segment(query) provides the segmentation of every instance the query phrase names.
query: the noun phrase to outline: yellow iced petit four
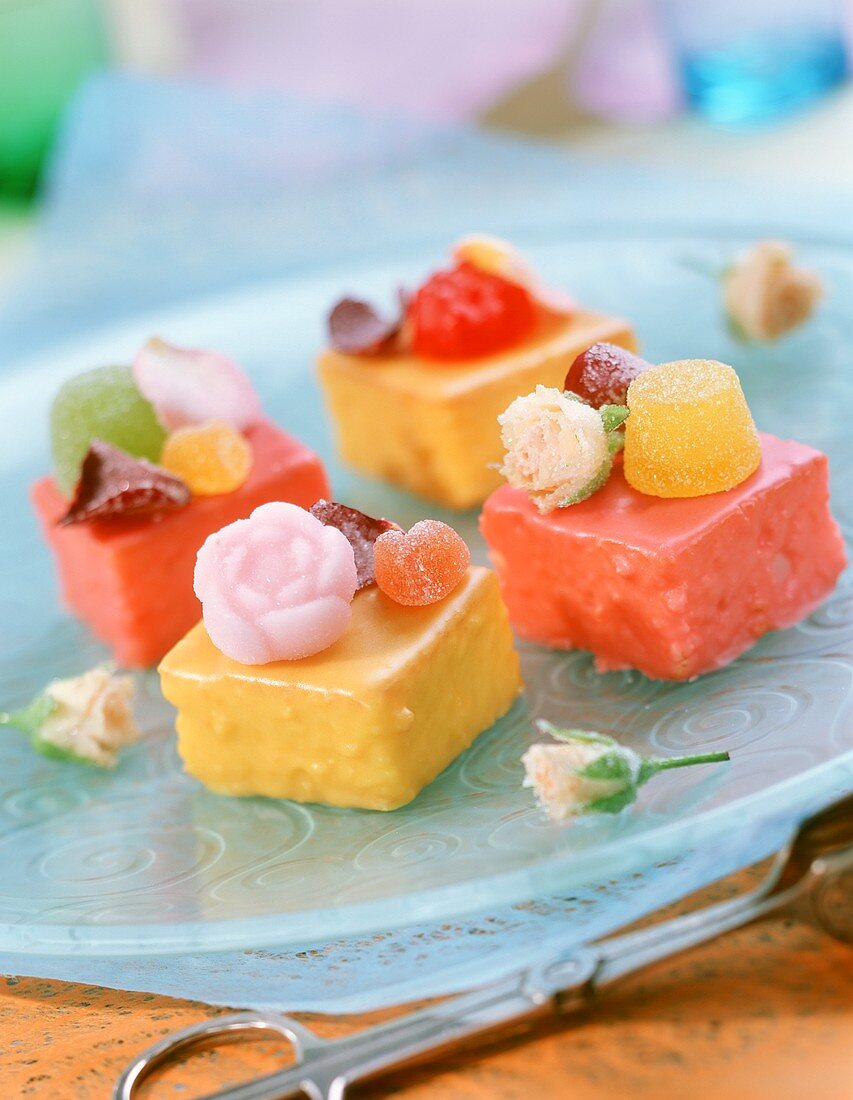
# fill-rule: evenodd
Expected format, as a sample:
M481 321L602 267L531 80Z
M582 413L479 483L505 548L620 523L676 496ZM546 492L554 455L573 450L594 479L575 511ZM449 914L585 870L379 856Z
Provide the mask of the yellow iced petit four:
M520 688L518 661L495 574L472 566L449 595L427 606L402 606L373 585L356 592L347 629L327 648L300 659L246 665L217 650L203 624L196 626L165 658L159 668L164 695L178 708L178 746L187 770L216 792L233 795L260 795L387 811L408 803L484 730L509 709Z

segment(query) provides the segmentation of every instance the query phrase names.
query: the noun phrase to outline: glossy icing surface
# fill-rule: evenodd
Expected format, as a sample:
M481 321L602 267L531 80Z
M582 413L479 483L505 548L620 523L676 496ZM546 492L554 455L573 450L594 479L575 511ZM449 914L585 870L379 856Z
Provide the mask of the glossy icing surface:
M514 398L535 388L536 384L561 386L571 360L592 343L604 340L633 348L636 344L630 328L620 319L579 311L568 318L547 318L528 341L507 352L459 364L430 362L409 354L385 358L353 357L328 350L319 360L319 372L343 459L358 470L456 509L474 506L501 483L493 464L499 464L502 456L497 418Z
M303 445L268 422L262 422L246 432L253 451L253 468L243 486L231 493L194 499L183 509L146 518L101 520L59 528L55 523L68 506L51 477L42 478L32 486L31 497L45 537L55 555L64 601L112 650L120 664L142 666L154 663L200 618L200 607L193 592L192 580L196 554L206 537L226 524L249 514L255 507L267 501L285 499L306 507L328 492L328 483L321 461Z
M350 627L337 643L312 657L251 667L233 661L215 649L202 625L196 626L164 659L159 668L164 695L178 708L179 750L188 771L214 790L230 794L257 794L384 810L403 805L511 706L520 686L517 658L495 574L482 568L471 568L459 587L442 602L421 608L402 607L372 587L356 595Z
M846 560L841 535L828 509L827 458L808 446L762 434L762 464L753 476L729 492L688 499L659 499L632 490L618 467L602 490L584 502L541 517L526 494L506 486L488 499L480 522L516 629L525 637L550 647L592 650L599 670L636 668L655 679L687 679L728 663L766 632L790 626L812 611L831 591Z

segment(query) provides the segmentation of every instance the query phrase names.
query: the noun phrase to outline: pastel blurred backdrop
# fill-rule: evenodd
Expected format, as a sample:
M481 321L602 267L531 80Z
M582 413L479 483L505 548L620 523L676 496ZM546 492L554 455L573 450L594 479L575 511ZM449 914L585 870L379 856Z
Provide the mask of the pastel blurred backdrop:
M565 136L581 118L601 118L623 124L660 122L692 108L725 125L754 125L783 116L837 86L846 76L851 5L848 0L718 0L713 5L691 0L302 0L1 0L0 5L0 194L29 194L63 109L87 73L108 67L201 80L240 89L279 89L315 102L444 122L482 120L521 131Z

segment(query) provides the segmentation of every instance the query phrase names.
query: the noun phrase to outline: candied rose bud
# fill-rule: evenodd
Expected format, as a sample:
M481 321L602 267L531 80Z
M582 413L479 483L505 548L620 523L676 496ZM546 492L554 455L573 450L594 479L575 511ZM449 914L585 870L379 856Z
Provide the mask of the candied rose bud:
M621 436L616 430L624 419L624 410L619 406L606 406L600 410L593 409L568 393L539 385L533 393L515 399L498 419L505 453L501 473L512 486L526 491L542 513L580 502L603 485L610 473L613 453L621 443Z
M635 801L639 788L655 775L671 769L729 761L729 754L723 751L682 757L644 758L611 737L592 731L560 728L545 720L536 720L536 730L555 738L555 743L533 743L521 758L525 771L523 786L532 788L537 800L552 820L564 823L584 814L597 813L618 813Z
M238 520L210 536L198 552L194 581L195 592L202 604L203 621L212 641L223 653L235 660L250 665L307 657L329 647L344 633L350 620L352 599L357 588L357 574L352 546L342 532L319 521L307 511L290 503L274 502L257 507L248 519Z
M723 296L725 310L734 328L747 340L772 341L808 319L823 293L822 283L817 273L794 265L791 260L792 251L789 245L776 241L764 241L757 244L730 267L723 277Z

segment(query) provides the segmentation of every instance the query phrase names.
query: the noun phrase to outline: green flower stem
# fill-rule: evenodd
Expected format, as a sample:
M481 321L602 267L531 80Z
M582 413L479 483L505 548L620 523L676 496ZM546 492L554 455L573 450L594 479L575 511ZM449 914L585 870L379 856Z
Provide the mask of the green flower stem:
M723 278L727 273L731 265L716 263L703 257L691 256L682 256L678 262L684 268L700 276L717 281Z
M7 726L16 728L32 739L37 736L43 724L57 706L54 699L46 693L41 693L32 702L20 710L12 712L0 712L0 727Z
M25 733L30 733L30 723L27 711L28 707L21 710L13 712L0 712L0 727L11 727Z
M668 758L661 760L652 760L647 762L656 770L666 770L685 766L730 761L730 754L724 751L683 757Z
M689 766L725 762L730 760L730 754L724 751L688 756L667 758L658 760L652 759L644 759L641 764L638 785L641 785L654 775L662 771Z

